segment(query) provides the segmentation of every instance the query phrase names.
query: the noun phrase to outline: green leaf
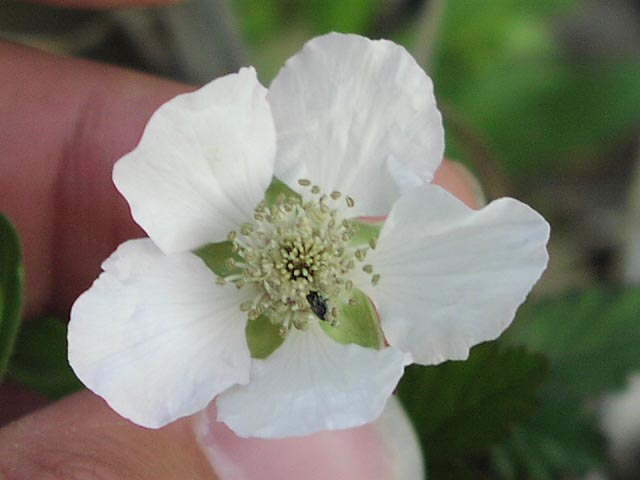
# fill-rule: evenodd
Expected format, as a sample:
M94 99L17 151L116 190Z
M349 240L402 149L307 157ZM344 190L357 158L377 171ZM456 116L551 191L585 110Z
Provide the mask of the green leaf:
M6 372L8 364L14 348L15 339L21 322L21 316L24 280L22 252L17 233L9 221L4 215L0 214L0 381Z
M234 258L233 259L241 262L241 257L234 253L232 249L232 242L228 241L224 241L224 242L212 243L206 245L195 250L194 253L202 259L205 263L213 272L221 277L226 277L232 274L239 273L239 269L233 269L229 268L228 259Z
M286 184L275 177L273 177L272 181L265 193L265 201L268 207L275 204L279 196L282 195L286 198L299 199L301 198L299 194L291 189Z
M494 468L500 478L512 480L520 479L551 480L573 476L581 476L593 471L602 469L606 464L606 442L598 428L598 421L595 412L588 409L580 398L572 395L562 398L550 398L545 390L542 395L542 406L533 417L514 427L510 438L505 442L494 449L493 456Z
M67 327L65 323L55 318L46 317L39 320L30 321L24 324L19 335L9 368L9 374L11 378L43 394L53 398L59 398L81 389L82 385L73 372L67 361Z
M431 477L435 479L450 478L479 478L473 463L488 453L494 444L506 437L512 425L533 412L538 403L536 393L547 372L547 365L543 356L529 352L523 348L511 348L501 349L493 342L480 345L473 348L468 360L463 362L447 362L440 365L427 367L413 366L408 368L397 392L418 432L430 469Z
M285 339L279 334L280 326L272 323L267 316L263 315L255 319L248 321L245 332L249 349L253 358L262 359L266 358L282 344Z
M622 290L595 289L554 300L549 300L536 304L529 303L521 308L515 321L502 338L503 342L515 345L522 344L547 355L552 365L552 385L574 392L582 398L610 391L624 385L629 374L640 369L638 314L640 310L640 288L631 288Z
M553 479L569 475L583 475L606 464L605 443L599 428L592 400L596 396L623 386L630 373L640 370L638 315L640 308L640 289L631 288L622 290L595 289L536 304L527 304L520 310L515 322L500 340L505 343L524 344L547 355L551 363L550 376L541 393L543 403L539 411L515 430L514 436L494 452L494 465L504 478L518 478Z
M352 297L355 302L353 305L346 304L339 309L337 326L331 326L330 322L321 320L320 325L329 336L336 341L344 344L353 343L368 348L381 349L384 345L384 337L380 327L379 318L371 302L367 296L357 289L352 289Z

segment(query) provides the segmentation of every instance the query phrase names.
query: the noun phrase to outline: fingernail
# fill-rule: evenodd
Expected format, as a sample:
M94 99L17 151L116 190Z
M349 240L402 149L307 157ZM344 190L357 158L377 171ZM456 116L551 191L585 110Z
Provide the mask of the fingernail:
M194 417L196 438L220 480L264 480L288 478L298 478L306 480L325 480L329 478L357 480L421 480L425 476L420 448L414 432L399 402L392 397L381 417L377 421L361 427L343 430L323 432L308 436L285 439L247 439L238 437L222 423L216 420L216 412L213 406Z

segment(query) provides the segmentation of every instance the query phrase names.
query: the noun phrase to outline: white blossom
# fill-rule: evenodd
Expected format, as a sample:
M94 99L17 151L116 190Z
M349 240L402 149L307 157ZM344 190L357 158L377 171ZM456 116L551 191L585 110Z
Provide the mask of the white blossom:
M429 183L443 156L444 135L431 81L402 47L353 35L331 34L311 40L300 53L289 60L267 93L250 67L216 80L194 92L178 96L160 107L149 121L139 145L115 164L114 184L130 204L133 217L150 237L125 242L103 263L103 273L73 306L69 331L69 361L80 379L120 414L141 425L156 428L202 409L217 396L218 417L239 435L276 438L358 426L378 418L408 363L432 364L467 357L470 346L499 337L547 264L548 225L540 215L515 199L500 199L476 212L444 190ZM255 353L247 326L264 319L277 329L278 344L264 356ZM204 262L202 251L212 244L231 248L218 266ZM375 324L353 322L351 307L370 312ZM387 216L384 225L367 230L357 218ZM366 332L347 332L347 340L338 338L340 329L358 329L364 324ZM281 196L266 198L270 184ZM350 342L370 334L373 339Z

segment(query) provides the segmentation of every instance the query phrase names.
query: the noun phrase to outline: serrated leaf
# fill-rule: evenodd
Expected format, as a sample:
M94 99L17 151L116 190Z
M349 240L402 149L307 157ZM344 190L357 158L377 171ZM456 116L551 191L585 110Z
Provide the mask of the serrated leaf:
M274 351L283 343L284 339L280 334L280 326L272 323L268 317L262 315L255 319L248 321L245 331L248 345L252 358L263 359L270 355Z
M338 342L344 344L353 343L365 347L379 349L384 346L384 336L380 327L379 318L371 302L367 296L357 289L353 289L351 298L356 302L352 305L346 304L339 309L338 320L337 326L331 326L330 321L321 321L320 325L325 332L333 339Z
M516 319L500 341L512 344L524 344L546 354L551 362L550 376L541 392L543 401L540 410L515 430L516 435L495 451L494 459L496 468L504 478L518 478L553 479L568 475L583 475L606 464L605 443L599 428L591 400L596 396L624 385L630 373L640 369L638 314L640 310L640 289L615 290L596 289L534 304L528 304L520 310Z
M547 355L552 365L552 374L550 378L552 385L570 391L583 398L605 392L624 385L629 373L640 370L640 356L638 348L640 344L640 329L638 323L640 308L640 289L611 290L594 289L586 292L569 295L563 298L525 305L520 311L512 325L502 338L503 342L515 345L522 344Z
M14 347L15 340L17 335L21 320L23 289L24 280L22 252L17 233L9 221L4 215L0 214L0 381L6 372Z
M540 480L553 480L573 475L580 476L600 469L606 465L606 442L597 427L597 419L594 412L585 407L579 398L549 399L543 395L542 406L532 418L515 427L509 439L494 449L493 456L494 469L500 478L511 480L523 479Z
M67 360L67 325L56 318L46 317L42 319L26 322L20 332L9 367L9 374L12 379L51 398L59 398L81 389L82 385L73 372Z
M408 368L398 390L399 395L415 426L422 443L433 479L450 478L446 472L457 471L457 478L462 478L463 472L467 472L469 478L474 478L473 460L489 452L493 445L505 437L513 423L531 414L537 404L536 392L546 374L547 366L544 357L521 348L499 349L496 342L479 345L472 349L469 359L463 362L447 362L437 366L425 367L413 366ZM464 466L465 461L471 462Z

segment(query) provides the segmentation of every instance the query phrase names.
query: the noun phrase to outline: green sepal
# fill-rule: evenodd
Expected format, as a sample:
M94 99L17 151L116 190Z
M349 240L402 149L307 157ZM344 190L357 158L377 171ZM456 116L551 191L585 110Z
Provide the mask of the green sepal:
M345 344L353 343L367 348L380 349L385 346L384 336L380 327L379 318L371 302L367 296L357 289L352 289L352 297L355 301L354 305L346 304L339 309L338 320L337 326L331 326L330 321L320 321L320 324L324 331L334 340L340 343Z
M384 223L383 221L375 222L366 222L359 220L350 220L350 223L356 232L350 241L352 246L367 244L372 240L376 240L378 237Z
M67 355L67 325L60 320L50 317L46 317L41 319L27 322L23 326L18 337L8 371L9 377L33 390L55 399L62 397L81 389L82 385L73 372L68 362Z
M210 269L216 274L221 277L226 277L232 274L240 273L240 269L230 269L227 263L227 259L231 258L238 261L242 261L242 258L232 251L232 241L223 241L225 242L211 243L203 246L195 250L194 253L201 258Z
M289 188L286 184L275 177L273 177L272 181L265 193L265 202L267 206L271 206L275 204L279 196L282 195L286 198L300 199L301 197L298 193Z
M22 251L17 233L9 221L4 215L0 214L0 381L6 372L20 324L22 307L24 282L23 262Z
M230 269L227 263L227 259L231 258L237 261L242 261L242 259L238 254L233 252L233 243L229 240L220 242L210 243L196 249L193 253L200 257L211 270L220 277L226 277L230 275L240 273L240 269ZM274 177L272 181L265 193L265 203L269 206L273 205L282 194L287 198L296 198L300 199L300 195L293 191L284 183Z
M280 334L280 326L272 323L267 316L263 315L253 320L249 320L245 330L247 342L252 358L263 359L267 357L283 343L284 339Z

